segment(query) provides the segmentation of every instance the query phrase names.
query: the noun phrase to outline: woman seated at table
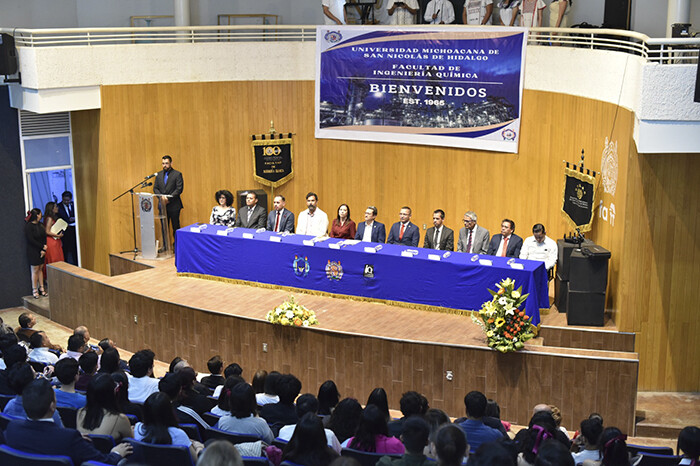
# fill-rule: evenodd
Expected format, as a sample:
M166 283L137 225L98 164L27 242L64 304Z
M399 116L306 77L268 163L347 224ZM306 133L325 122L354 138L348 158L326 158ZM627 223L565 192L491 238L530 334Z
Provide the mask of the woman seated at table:
M350 219L350 210L348 204L342 204L338 207L337 218L333 220L330 235L331 238L354 239L356 232L356 223Z
M218 190L215 195L218 205L213 207L210 218L210 224L228 227L233 227L236 216L236 209L232 206L233 202L233 196L231 192L227 190Z

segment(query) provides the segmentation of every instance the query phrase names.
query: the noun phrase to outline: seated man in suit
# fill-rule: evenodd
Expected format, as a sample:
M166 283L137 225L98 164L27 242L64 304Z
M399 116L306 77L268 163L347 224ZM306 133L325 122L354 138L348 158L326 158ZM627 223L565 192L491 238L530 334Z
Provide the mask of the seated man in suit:
M357 231L355 237L356 240L367 242L385 243L386 239L385 225L375 220L379 210L374 206L368 206L364 214L365 221L357 225Z
M444 210L438 209L433 212L433 221L434 227L429 228L424 239L424 243L423 248L454 251L454 237L453 230L447 227L443 224L445 215Z
M266 228L266 208L262 206L258 205L258 199L256 193L251 191L246 194L246 207L239 210L238 215L233 226L254 229Z
M285 196L278 195L274 197L273 204L273 211L270 212L267 219L267 230L277 232L294 232L294 214L285 208L286 202Z
M399 215L400 221L392 225L387 241L387 244L401 244L414 247L418 247L420 235L419 227L411 223L410 220L412 212L410 207L405 206L400 209L400 213Z
M457 251L462 252L478 254L486 254L488 249L490 235L488 230L482 227L477 225L477 215L472 211L467 211L464 216L464 221L465 227L461 228L459 234L458 246Z
M10 447L27 453L49 455L60 455L70 457L74 464L79 465L86 461L92 460L110 464L116 464L124 457L132 453L132 446L126 442L113 447L109 454L103 454L94 447L91 441L84 439L77 430L64 428L54 423L53 418L56 407L55 395L50 382L45 379L41 378L32 381L25 389L23 393L23 404L28 419L11 420L5 432L5 443Z
M535 260L544 262L545 266L548 271L553 268L557 261L558 257L558 248L557 243L546 235L545 227L539 223L534 225L532 229L533 235L525 239L519 256L522 259Z
M492 237L487 253L488 254L503 257L512 257L517 258L519 257L523 241L519 236L514 234L515 228L515 222L509 219L503 219L501 226L501 234L497 234Z

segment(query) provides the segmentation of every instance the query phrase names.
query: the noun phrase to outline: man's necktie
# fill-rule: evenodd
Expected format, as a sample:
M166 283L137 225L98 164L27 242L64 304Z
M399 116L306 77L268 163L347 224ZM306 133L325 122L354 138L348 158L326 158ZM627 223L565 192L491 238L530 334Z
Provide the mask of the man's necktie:
M439 231L436 227L434 235L434 249L440 249L438 241L439 235Z
M469 231L468 229L468 240L466 250L467 253L470 253L472 248L472 231L474 231L470 229Z
M506 257L506 255L508 243L509 238L507 236L505 239L504 237L504 242L503 246L502 257Z
M279 225L281 213L280 211L277 211L276 220L274 230L275 232L279 232Z
M403 237L405 229L405 224L402 223L401 226L399 238L400 242L401 241Z

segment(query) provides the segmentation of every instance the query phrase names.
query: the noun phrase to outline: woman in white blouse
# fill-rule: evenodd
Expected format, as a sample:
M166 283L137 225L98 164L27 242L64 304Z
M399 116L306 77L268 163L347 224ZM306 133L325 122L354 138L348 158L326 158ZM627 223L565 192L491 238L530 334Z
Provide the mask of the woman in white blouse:
M218 205L214 206L211 213L210 224L230 227L234 226L236 215L236 209L232 206L233 202L233 196L231 192L227 190L218 190L215 195Z

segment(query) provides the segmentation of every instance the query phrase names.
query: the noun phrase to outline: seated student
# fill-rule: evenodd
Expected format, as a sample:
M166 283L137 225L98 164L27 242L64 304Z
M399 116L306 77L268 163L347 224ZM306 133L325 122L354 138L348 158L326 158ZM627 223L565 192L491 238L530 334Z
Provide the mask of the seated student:
M146 400L143 407L144 415L143 422L136 423L134 430L134 439L147 443L166 445L175 445L188 447L193 461L196 462L198 453L203 449L203 445L199 442L190 440L185 432L179 428L173 407L169 398L165 393L157 392L150 395Z
M403 454L405 449L400 440L394 437L389 437L386 418L383 412L375 405L367 405L363 411L359 426L355 435L344 442L343 447L368 452L373 452L387 454Z
M688 426L683 428L678 437L677 454L680 455L682 450L683 457L679 465L689 465L700 464L700 429L695 426Z
M507 433L510 429L511 424L506 421L502 421L500 418L500 408L497 402L491 399L487 399L487 405L483 419L484 424L495 429L499 430L504 437L508 437Z
M388 406L388 397L386 392L384 388L380 387L373 389L368 398L365 406L374 405L378 407L380 411L384 416L388 423L391 418Z
M147 398L152 394L158 391L158 380L153 377L154 353L149 350L140 350L133 355L129 360L129 364L131 375L129 382L128 393L128 397L131 402L138 403L144 403Z
M25 389L23 403L28 419L14 420L10 422L5 432L5 440L7 445L15 449L32 454L59 455L70 457L74 464L78 465L91 460L109 464L115 464L133 451L129 443L122 443L114 447L109 454L104 454L98 451L90 441L84 439L77 430L64 428L54 422L49 421L54 418L56 408L54 392L50 383L44 379L33 380Z
M403 424L408 417L416 415L423 416L429 408L428 401L424 396L417 392L413 391L408 391L403 394L400 400L400 409L403 415L403 418L388 422L388 427L389 435L399 438L403 428Z
M235 363L230 363L224 370L224 378L226 379L231 376L240 377L244 381L242 374L243 370L239 364ZM222 385L221 384L214 389L213 397L218 399L222 389Z
M98 374L89 381L87 388L87 404L77 412L77 430L84 434L110 435L118 443L124 438L133 437L133 429L127 416L119 411L115 390L118 386L109 374Z
M196 373L193 368L188 366L181 369L177 373L180 377L182 388L181 398L179 404L190 408L200 415L210 410L211 402L207 396L201 394L195 390L196 377Z
M299 421L295 410L294 401L301 391L302 385L298 378L291 374L285 374L280 376L275 386L275 390L280 399L278 403L264 405L260 410L260 416L266 420L275 434L279 432L279 429L285 425L295 424Z
M554 439L549 439L544 441L543 441L535 460L534 466L574 466L574 461L568 449L560 442Z
M518 464L522 466L534 465L539 449L543 441L552 438L559 441L568 449L571 445L568 439L557 427L550 411L536 411L530 420L528 429L523 429L516 435L515 440L520 446L520 452L518 456Z
M306 413L318 414L319 401L313 394L303 394L296 400L296 411L300 420ZM327 445L339 454L341 453L341 446L335 434L329 429L324 429L325 436L327 440ZM293 424L291 425L287 425L281 428L277 437L288 442L291 439L295 431L297 424Z
M25 389L35 378L35 373L32 367L26 363L21 363L13 365L9 372L9 381L10 387L18 394L9 401L3 410L3 414L17 418L25 419L27 415L25 411L22 394ZM59 413L55 410L53 417L54 422L61 427L63 426Z
M469 456L470 447L465 436L463 431L456 425L452 424L442 426L438 431L434 448L438 458L438 464L441 466L462 466L464 458Z
M55 389L55 393L57 406L64 406L79 409L86 405L86 399L85 395L75 392L75 385L78 379L78 362L71 358L66 358L57 362L54 369L54 374L62 385Z
M424 454L432 460L437 460L437 456L434 450L438 429L446 424L450 424L451 422L449 416L442 410L430 407L424 416L424 418L428 424L430 429L428 446L424 450Z
M99 361L99 366L98 373L103 373L110 374L114 372L121 371L121 361L119 353L117 349L113 347L107 347L100 356Z
M230 415L229 400L233 387L240 383L245 383L244 379L239 376L228 376L219 396L217 405L212 408L210 412L220 417L226 415Z
M268 373L266 370L258 370L254 375L251 384L256 394L256 399L258 394L264 393L264 386Z
M91 351L83 354L78 360L82 373L75 385L76 390L86 391L89 382L97 371L98 365L98 357L97 353Z
M203 435L205 429L209 427L206 421L193 409L187 406L182 406L183 390L183 377L181 371L176 373L168 373L160 380L158 385L160 392L167 394L173 405L177 419L179 424L194 424L198 426L201 435Z
M223 367L223 361L219 355L216 355L209 359L207 363L208 370L210 371L210 375L206 376L201 379L201 383L213 391L218 385L223 385L225 381L225 377L221 375Z
M273 433L265 419L255 416L256 407L255 396L252 386L246 383L238 383L228 392L224 393L224 396L228 395L228 404L230 413L225 415L220 418L215 426L216 428L230 432L255 435L261 439L266 443L270 444L274 439Z
M380 458L377 464L379 466L425 466L435 463L424 455L424 450L428 444L429 438L430 428L427 422L419 415L413 415L404 419L402 426L401 440L405 447L405 452L401 459L393 459L387 456Z
M223 440L217 440L209 443L199 456L197 464L199 466L245 466L241 455L238 450L237 446L232 445L230 442Z
M33 333L30 339L30 346L31 350L27 356L30 361L42 363L49 365L54 365L58 360L58 356L51 351L51 343L47 335L42 331L38 331Z
M599 461L601 458L598 444L598 440L603 430L603 426L599 419L595 418L589 418L580 422L580 434L576 441L584 446L582 451L575 453L571 453L576 466L580 466L585 460L589 460Z
M103 338L98 344L102 351L102 355L100 357L100 363L99 365L101 370L102 364L101 360L105 352L115 350L118 357L119 355L118 350L112 340L108 338ZM119 359L118 362L118 369L110 370L111 371L103 370L105 371L100 370L98 371L111 373L117 370L128 371L128 364L125 360Z
M128 398L129 379L125 372L117 371L110 374L110 375L117 385L115 391L119 411L127 415L135 416L139 420L143 419L143 414L142 405L130 402Z
M15 333L19 341L29 342L32 335L37 331L33 328L36 324L36 317L30 312L24 312L19 315L18 319L19 327L15 329L14 333Z
M317 397L319 404L318 413L322 418L325 427L328 423L333 410L340 400L340 395L334 380L326 380L319 388Z
M285 446L282 457L283 461L306 466L325 466L331 463L339 454L327 445L326 438L320 418L312 413L306 413L300 420L289 443Z
M599 449L601 456L601 461L586 460L584 463L585 466L630 466L631 464L626 442L627 436L621 432L617 427L608 427L603 430L599 440Z
M69 337L68 342L67 351L60 356L59 359L63 359L69 357L74 359L77 361L80 357L87 349L83 336L74 334Z
M270 404L279 402L279 398L275 390L275 386L281 374L276 371L271 371L265 378L264 384L264 388L262 393L256 393L256 401L259 406L263 406L267 404Z
M515 466L518 464L517 457L517 451L513 446L513 451L507 447L505 442L501 441L495 441L482 444L474 453L468 456L468 466Z
M12 344L12 337L7 336L3 340L4 347L2 348L3 354L3 359L5 363L6 369L0 371L0 394L7 395L15 395L18 393L10 386L9 379L9 369L16 364L25 363L27 359L27 353L24 347L18 344L15 336Z
M473 391L467 394L464 400L467 416L466 420L458 424L460 428L464 431L469 441L471 452L475 451L482 443L494 441L501 439L503 435L499 430L489 427L484 424L483 419L487 405L487 399L481 392Z
M341 445L356 433L362 416L363 409L359 402L353 398L345 398L339 402L334 410L328 423L328 428L334 432Z

